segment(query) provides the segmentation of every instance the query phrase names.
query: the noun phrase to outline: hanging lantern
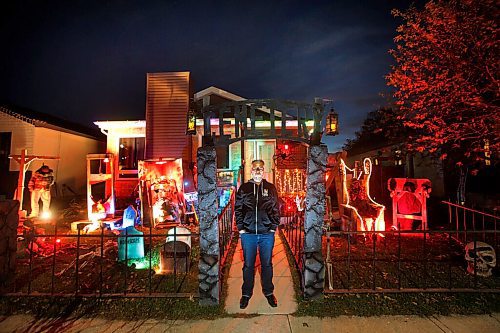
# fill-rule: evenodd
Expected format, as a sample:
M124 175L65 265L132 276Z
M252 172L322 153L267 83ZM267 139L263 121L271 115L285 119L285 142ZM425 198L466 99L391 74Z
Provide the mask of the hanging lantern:
M327 115L326 122L326 129L325 134L331 136L338 135L338 115L335 111L334 108L331 108L329 114Z
M195 109L190 108L187 114L187 123L186 134L189 135L195 135L196 133L196 114L194 110Z

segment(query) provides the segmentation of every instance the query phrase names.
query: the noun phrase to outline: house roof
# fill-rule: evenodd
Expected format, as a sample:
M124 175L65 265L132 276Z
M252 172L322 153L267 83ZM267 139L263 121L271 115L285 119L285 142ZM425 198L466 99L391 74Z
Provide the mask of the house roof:
M214 86L210 87L200 91L199 92L194 94L194 101L202 100L204 96L206 96L214 94L222 97L232 101L241 101L246 100L246 98L239 96Z
M247 100L247 98L242 97L221 89L214 86L213 85L194 94L194 101L196 102L202 100L205 96L216 95L221 97L227 100L232 101L238 102ZM265 106L261 106L258 110L265 113L270 114L270 109ZM281 112L275 109L275 115L279 118L281 118Z
M104 135L98 130L57 117L52 115L17 106L3 103L0 106L0 112L1 112L37 127L42 127L51 129L72 134L86 137L102 141L104 140Z

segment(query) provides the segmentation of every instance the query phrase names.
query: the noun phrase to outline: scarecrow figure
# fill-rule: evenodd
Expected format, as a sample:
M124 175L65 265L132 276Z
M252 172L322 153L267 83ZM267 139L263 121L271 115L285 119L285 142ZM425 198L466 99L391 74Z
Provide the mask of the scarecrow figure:
M55 180L53 174L53 170L46 165L42 165L39 169L34 172L29 182L28 187L31 194L31 212L28 218L34 218L38 217L39 213L39 204L40 198L42 201L44 214L49 214L49 210L51 199L50 187L53 185Z

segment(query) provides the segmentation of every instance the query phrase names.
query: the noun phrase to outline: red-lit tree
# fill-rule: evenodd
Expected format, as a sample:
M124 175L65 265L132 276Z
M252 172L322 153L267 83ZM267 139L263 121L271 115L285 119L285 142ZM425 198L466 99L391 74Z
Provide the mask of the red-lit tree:
M500 92L499 78L500 74L500 50L498 22L499 22L499 8L496 0L436 0L428 2L421 10L413 7L405 11L393 10L393 15L402 19L403 24L397 28L396 48L390 51L396 62L387 78L388 84L396 88L394 95L397 107L398 118L408 130L407 145L409 150L439 154L440 158L452 157L452 161L460 165L473 163L485 158L497 156L500 144L499 138L500 110L499 102Z

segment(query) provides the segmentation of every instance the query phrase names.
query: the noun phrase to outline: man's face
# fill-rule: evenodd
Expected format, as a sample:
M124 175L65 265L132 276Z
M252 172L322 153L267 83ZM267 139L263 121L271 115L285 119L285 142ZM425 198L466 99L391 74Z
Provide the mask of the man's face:
M252 178L256 183L260 183L262 181L264 174L264 169L263 165L259 164L254 164L252 165L251 174Z

